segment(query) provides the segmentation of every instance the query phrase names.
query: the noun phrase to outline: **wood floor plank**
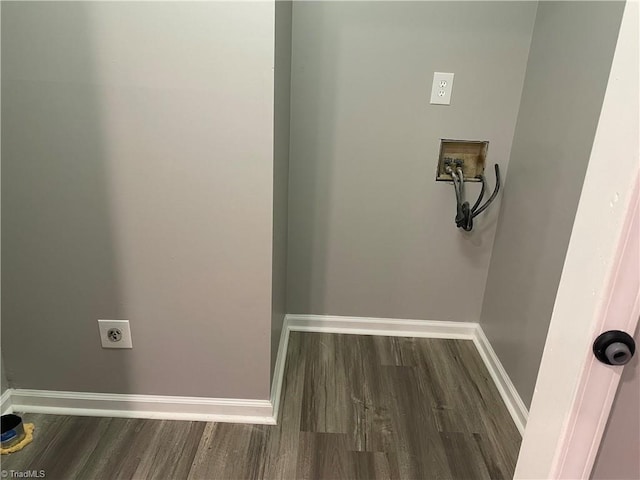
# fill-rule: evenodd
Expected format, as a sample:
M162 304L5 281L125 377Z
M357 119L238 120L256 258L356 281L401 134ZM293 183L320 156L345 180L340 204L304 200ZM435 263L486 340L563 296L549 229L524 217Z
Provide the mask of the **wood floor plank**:
M137 467L137 460L140 454L139 446L144 444L147 433L142 431L145 425L145 420L114 418L104 432L92 456L77 474L76 478L92 478L98 480L104 479L131 478ZM154 423L146 422L148 429L154 428Z
M507 480L512 479L515 471L515 465L518 451L510 451L494 441L487 440L486 436L481 434L473 434L474 439L483 458L483 461L486 466L492 480Z
M401 337L369 336L373 343L375 353L381 365L394 366L416 366L417 361L414 350L414 343L412 338Z
M158 425L154 435L147 445L132 478L163 480L169 478L186 478L190 470L206 424L202 422L190 422L162 421Z
M345 432L348 436L352 451L367 451L373 431L372 425L374 405L365 375L365 361L366 353L371 351L372 346L368 341L367 337L360 336L352 339L349 335L336 335L336 344L340 363L344 364L345 383L339 387L343 389L343 396L349 400L343 408L346 414Z
M18 470L45 470L46 478L109 479L292 479L296 478L357 479L512 479L520 442L520 436L472 341L291 332L284 375L278 426L164 421L137 419L74 417L47 415L25 415L23 420L36 423L35 441L21 452L2 458L2 468Z
M453 480L466 480L470 479L479 480L492 480L484 459L472 434L455 432L453 433L441 433L440 435L448 461L449 466Z
M476 433L483 439L485 445L490 444L491 446L483 450L488 457L487 461L499 465L515 465L521 442L521 437L507 409L480 356L472 342L458 342L449 344L449 348L456 353L456 360L458 371L458 376L464 384L469 385L461 394L459 399L469 406L469 412L480 421L481 426ZM511 468L505 468L504 472L509 472ZM506 475L512 476L512 471Z
M78 479L89 478L98 479L132 479L138 467L145 448L156 433L161 422L139 419L131 419L113 418L95 448L94 453L79 472L77 476Z
M482 431L482 424L475 413L473 401L468 398L468 391L469 385L459 381L462 374L458 369L456 362L449 343L457 340L429 339L421 339L415 342L417 354L421 357L418 363L419 377L425 381L419 383L421 397L430 399L432 411L439 432L461 432L470 433Z
M266 461L268 430L271 427L264 425L234 424L226 423L210 423L206 426L188 478L196 480L207 479L259 479L264 478L264 467Z
M370 475L375 473L374 454L369 452L358 452L353 450L349 434L316 432L300 432L300 447L298 453L296 479L342 479L375 478ZM362 457L367 455L372 456L366 460ZM365 474L370 476L360 476Z
M416 367L399 367L385 366L382 371L388 384L389 390L392 394L390 408L393 427L393 444L398 457L401 478L452 478L443 445L433 417L429 402L419 395L420 385L424 380L418 377Z
M347 373L338 346L340 335L317 333L305 336L307 360L305 366L305 373L302 406L301 430L311 432L336 433L347 433L349 418L351 414L352 404L347 388Z
M269 433L265 469L265 478L272 479L288 479L295 478L297 462L299 441L306 361L307 356L306 352L308 336L298 332L291 332L289 339L287 361L284 374L278 423L278 427L269 429Z
M360 385L361 407L359 413L359 428L353 430L359 434L354 437L358 450L370 452L390 452L394 450L392 433L393 429L391 410L394 404L391 398L390 387L383 372L386 367L384 358L379 355L381 348L391 352L397 345L394 341L395 337L358 336L356 340L360 345L358 353L361 366L357 376L352 383Z
M351 452L351 459L354 465L354 478L366 480L370 479L374 480L389 480L393 478L388 456L385 452Z

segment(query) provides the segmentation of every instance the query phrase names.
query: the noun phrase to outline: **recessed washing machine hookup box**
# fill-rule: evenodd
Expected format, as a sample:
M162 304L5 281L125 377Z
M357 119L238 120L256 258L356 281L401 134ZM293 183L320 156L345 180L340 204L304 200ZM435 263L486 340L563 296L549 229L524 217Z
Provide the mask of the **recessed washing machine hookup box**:
M436 176L436 181L446 181L450 182L454 179L446 171L447 165L450 165L454 171L458 166L462 168L465 181L473 181L477 182L481 181L480 177L484 172L489 141L475 141L442 139L441 143Z

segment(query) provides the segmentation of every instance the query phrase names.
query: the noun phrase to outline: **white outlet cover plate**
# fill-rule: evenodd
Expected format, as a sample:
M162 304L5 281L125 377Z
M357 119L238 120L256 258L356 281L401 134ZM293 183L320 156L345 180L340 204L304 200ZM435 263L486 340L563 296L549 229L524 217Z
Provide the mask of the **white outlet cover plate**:
M434 72L430 103L440 105L450 105L454 78L454 73Z
M133 348L132 343L132 339L130 329L129 320L107 320L99 319L98 322L101 344L103 348L128 349ZM109 340L108 335L108 331L113 328L118 328L122 333L122 337L120 341L116 342Z

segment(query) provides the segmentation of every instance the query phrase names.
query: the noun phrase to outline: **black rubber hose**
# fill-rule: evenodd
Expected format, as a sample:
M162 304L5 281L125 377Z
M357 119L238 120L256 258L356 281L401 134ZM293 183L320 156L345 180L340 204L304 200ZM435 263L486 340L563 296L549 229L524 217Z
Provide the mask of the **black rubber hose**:
M481 179L482 185L480 193L478 198L472 207L471 210L472 213L476 211L482 200L483 200L486 189L486 179L483 174L482 176L481 174Z
M500 189L501 184L501 180L499 168L498 164L495 164L496 185L493 192L485 204L480 207L474 212L472 214L472 218L474 218L481 213L493 202L497 195Z
M458 207L458 211L455 220L457 227L467 229L467 227L471 218L470 213L470 208L468 202L464 202L461 206Z
M472 212L470 208L468 202L466 202L467 206L467 213L466 211L467 216L467 220L465 225L464 228L465 231L471 231L473 228L473 219Z

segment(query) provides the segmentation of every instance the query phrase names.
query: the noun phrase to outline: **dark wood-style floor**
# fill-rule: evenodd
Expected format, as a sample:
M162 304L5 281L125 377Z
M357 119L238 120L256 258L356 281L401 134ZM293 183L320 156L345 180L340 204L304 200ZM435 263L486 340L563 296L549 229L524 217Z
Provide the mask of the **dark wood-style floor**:
M24 420L36 423L34 442L22 451L2 458L2 470L45 470L46 479L232 479L236 478L305 479L501 479L512 478L520 441L520 436L472 342L459 340L423 339L291 332L278 426L62 416L27 414Z

